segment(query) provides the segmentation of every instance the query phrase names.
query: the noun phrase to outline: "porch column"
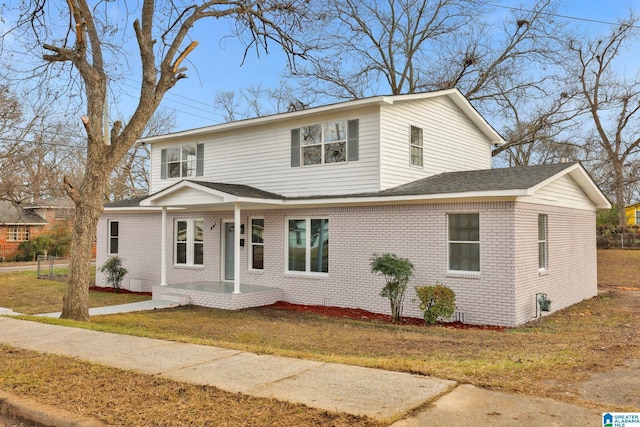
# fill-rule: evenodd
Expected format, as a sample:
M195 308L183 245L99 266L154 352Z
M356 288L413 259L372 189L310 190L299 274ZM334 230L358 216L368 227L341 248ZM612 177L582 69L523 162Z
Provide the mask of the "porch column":
M167 225L167 207L163 206L162 208L161 231L161 279L160 286L166 286L167 284L166 275L167 277L167 261L166 257L167 251L167 233L166 229Z
M240 218L240 207L238 203L235 203L234 206L234 289L233 294L240 294L240 233L241 229Z

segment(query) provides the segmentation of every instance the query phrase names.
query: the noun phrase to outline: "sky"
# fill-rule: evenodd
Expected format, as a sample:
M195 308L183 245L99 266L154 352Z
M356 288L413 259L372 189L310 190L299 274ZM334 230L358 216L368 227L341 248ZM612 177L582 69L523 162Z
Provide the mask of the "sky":
M219 44L214 42L214 47L208 40L202 40L190 58L196 67L189 66L189 78L181 81L167 94L162 107L176 114L176 130L181 130L212 125L223 121L223 116L212 107L214 97L217 92L224 90L233 90L238 91L252 84L262 84L264 88L278 86L280 73L286 64L286 58L275 47L270 55L263 54L258 58L252 51L242 66L242 50L236 42L229 40ZM611 26L605 23L592 21L616 22L619 18L627 15L630 9L640 14L640 0L565 0L564 5L558 9L558 14L576 18L567 21L590 33L607 33ZM635 52L628 52L627 67L631 69L640 70L640 56ZM496 5L517 7L521 1L511 0L495 0L490 3ZM495 10L508 12L508 9L498 8Z
M183 64L188 67L187 74L189 78L180 80L165 96L160 108L175 114L176 121L175 131L213 125L224 121L224 115L212 105L217 92L225 90L239 91L251 85L261 84L265 89L279 86L280 74L286 65L286 59L274 43L270 54L261 53L259 58L254 51L250 51L243 64L243 49L237 40L232 38L220 39L220 32L229 32L223 26L228 24L207 24L207 26L196 27L194 37L199 43L198 47L191 53ZM580 27L589 33L607 33L611 27L607 22L615 23L619 18L627 16L630 9L640 14L640 0L564 0L564 5L559 8L558 14L573 25ZM139 88L133 76L112 84L110 99L110 120L124 119L131 114ZM522 0L491 0L487 2L496 6L496 13L508 14L508 7L518 7ZM639 43L638 49L628 52L625 61L627 69L636 72L640 69ZM134 51L131 60L135 60Z

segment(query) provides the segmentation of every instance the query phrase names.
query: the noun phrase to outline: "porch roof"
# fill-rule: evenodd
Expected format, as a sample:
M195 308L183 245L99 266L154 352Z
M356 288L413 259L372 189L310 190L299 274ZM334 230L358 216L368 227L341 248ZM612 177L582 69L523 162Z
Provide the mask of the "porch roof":
M245 208L255 206L287 207L291 206L339 204L354 203L395 203L488 197L515 198L534 195L537 190L551 182L565 175L569 175L582 189L597 208L608 208L611 204L580 163L561 163L557 164L442 173L395 187L375 192L334 195L287 197L243 184L218 183L189 180L179 182L145 198L132 200L130 206L122 203L106 205L105 208L146 207L214 207L224 209L232 207L236 203L240 203Z

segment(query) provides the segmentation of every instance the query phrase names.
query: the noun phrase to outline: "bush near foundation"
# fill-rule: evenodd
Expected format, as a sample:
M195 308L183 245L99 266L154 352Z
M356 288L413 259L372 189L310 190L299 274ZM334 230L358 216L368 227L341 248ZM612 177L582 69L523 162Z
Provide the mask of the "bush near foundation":
M441 284L437 284L434 286L419 286L415 287L416 293L420 301L419 307L423 312L425 323L431 325L436 323L439 318L449 319L455 311L455 294L453 290Z

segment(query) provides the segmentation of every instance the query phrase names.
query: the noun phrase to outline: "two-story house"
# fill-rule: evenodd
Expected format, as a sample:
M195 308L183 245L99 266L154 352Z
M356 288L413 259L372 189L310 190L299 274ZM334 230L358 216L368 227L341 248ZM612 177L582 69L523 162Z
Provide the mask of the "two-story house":
M416 267L405 301L404 316L421 317L413 286L442 283L453 289L457 297L456 319L469 323L513 326L527 322L539 314L538 295L546 293L556 310L596 295L595 209L611 205L579 163L491 170L491 147L505 142L456 89L430 93L395 96L380 96L147 138L141 142L151 145L151 181L149 197L107 205L98 227L97 265L114 255L120 256L129 272L123 284L133 290L153 291L154 298L178 298L196 305L233 309L269 304L280 300L300 304L351 307L389 314L389 301L379 296L385 280L370 273L371 254L390 252L410 259ZM105 285L103 274L97 273L97 284Z

